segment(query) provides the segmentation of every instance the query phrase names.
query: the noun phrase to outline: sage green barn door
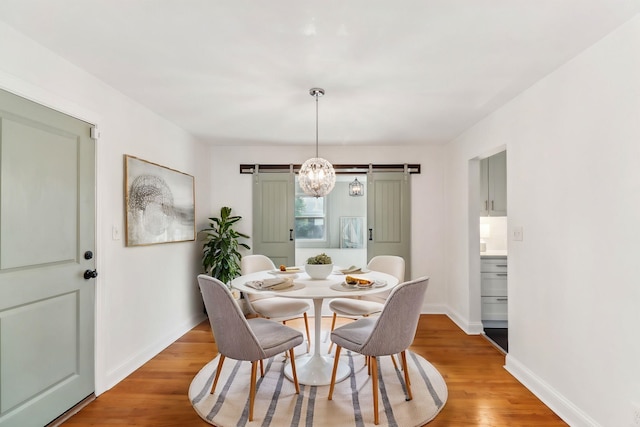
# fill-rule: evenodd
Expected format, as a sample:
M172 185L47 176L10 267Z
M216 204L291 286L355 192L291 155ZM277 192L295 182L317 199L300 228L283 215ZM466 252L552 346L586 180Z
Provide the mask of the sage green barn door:
M295 261L294 204L295 191L294 186L295 177L293 173L260 173L256 171L253 176L253 223L252 250L254 254L266 255L278 266L282 264L289 266L294 265Z
M367 256L369 260L378 255L394 255L403 257L405 261L405 279L409 280L411 276L411 208L410 176L409 172L392 172L380 173L370 172L367 179L367 189L368 193L367 200Z
M90 137L91 125L6 92L0 90L0 427L17 426L43 426L94 392L94 319L95 279L91 277L95 271L95 222L95 143Z

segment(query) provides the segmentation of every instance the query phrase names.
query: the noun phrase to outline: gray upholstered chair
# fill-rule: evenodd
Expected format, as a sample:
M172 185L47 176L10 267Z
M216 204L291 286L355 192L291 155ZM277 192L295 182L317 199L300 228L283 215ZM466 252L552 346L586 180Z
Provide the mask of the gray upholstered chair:
M375 314L380 313L389 294L389 291L385 291L371 295L353 298L336 298L330 301L329 306L333 313L331 329L332 331L335 327L337 316L347 317L351 318L366 317ZM389 274L397 278L399 283L404 282L405 270L405 261L401 256L385 255L373 257L367 265L368 270L378 271ZM330 353L332 348L332 343L327 351Z
M309 303L303 300L280 297L271 295L251 294L246 294L245 299L250 312L259 316L286 323L286 321L302 315L304 320L307 338L307 351L309 351L310 345L310 333L307 312L311 307ZM241 273L244 275L260 271L275 270L276 268L273 262L267 256L258 254L246 255L241 258Z
M344 348L362 354L370 359L370 371L372 375L374 422L377 426L379 421L378 408L378 381L377 356L400 354L408 400L412 400L412 396L405 352L414 339L429 279L425 276L415 280L402 283L392 290L379 316L362 318L338 328L331 332L331 339L336 345L335 358L329 392L328 399L332 400L340 351Z
M303 335L298 331L274 321L262 318L246 319L242 311L226 285L217 279L206 275L199 275L198 280L203 299L207 312L216 344L220 355L211 392L214 393L224 361L226 357L237 360L248 361L252 362L251 373L249 416L249 421L253 421L253 412L256 390L256 380L257 362L288 350L289 352L293 380L297 394L299 394L299 386L297 378L293 348L303 342ZM261 375L264 375L261 365Z

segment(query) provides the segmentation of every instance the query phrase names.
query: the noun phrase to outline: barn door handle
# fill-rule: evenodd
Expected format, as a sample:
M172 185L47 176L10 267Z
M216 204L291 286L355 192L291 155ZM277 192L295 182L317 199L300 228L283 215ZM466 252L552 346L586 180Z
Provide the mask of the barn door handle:
M88 280L92 278L96 278L98 275L97 271L95 269L93 270L86 270L84 273L84 279Z
M372 233L373 229L371 228L369 228L369 241L372 241L373 240Z
M289 232L290 232L289 239L291 241L293 241L293 229L290 229Z

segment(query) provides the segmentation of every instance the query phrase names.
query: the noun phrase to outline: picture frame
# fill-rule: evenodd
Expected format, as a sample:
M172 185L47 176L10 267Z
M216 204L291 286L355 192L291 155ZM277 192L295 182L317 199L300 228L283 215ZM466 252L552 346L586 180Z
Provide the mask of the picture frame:
M149 161L125 154L124 159L125 212L126 246L139 246L175 242L194 241L196 237L195 222L195 180L193 176Z
M340 248L351 249L360 249L364 248L365 236L364 217L340 217Z

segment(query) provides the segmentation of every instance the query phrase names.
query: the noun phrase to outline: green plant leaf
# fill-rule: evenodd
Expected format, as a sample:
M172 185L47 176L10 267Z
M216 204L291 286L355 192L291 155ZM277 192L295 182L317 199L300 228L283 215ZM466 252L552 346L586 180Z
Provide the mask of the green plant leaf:
M202 266L206 273L210 274L225 283L229 283L234 278L240 276L240 260L242 255L238 250L239 248L250 249L249 245L243 242L239 242L238 239L243 238L249 238L249 236L233 229L233 225L242 219L242 216L231 215L232 208L228 207L222 207L220 211L220 217L209 217L210 227L199 231L205 235L203 239L203 245Z

